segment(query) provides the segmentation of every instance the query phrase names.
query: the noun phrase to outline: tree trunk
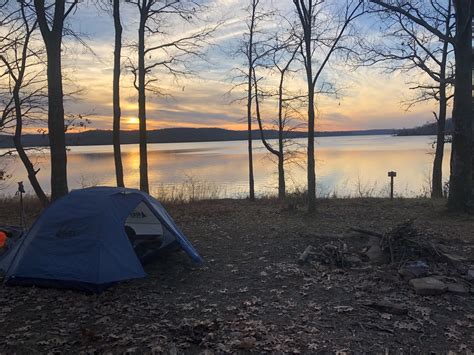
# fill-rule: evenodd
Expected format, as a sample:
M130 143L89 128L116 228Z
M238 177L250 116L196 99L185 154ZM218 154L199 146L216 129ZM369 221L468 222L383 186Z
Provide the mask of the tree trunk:
M39 25L45 45L47 53L47 70L48 92L48 132L50 145L51 167L51 197L52 202L68 193L67 174L67 158L65 140L65 133L62 78L61 65L61 52L63 28L66 0L57 0L54 4L54 14L52 27L50 31L46 13L44 0L34 0L34 3Z
M472 195L471 187L472 177L472 137L473 133L472 116L472 78L471 74L472 62L472 30L471 26L472 18L472 10L474 0L470 1L470 5L464 1L459 0L454 3L457 4L456 19L455 57L456 63L454 105L453 110L453 121L454 125L451 162L450 189L448 203L448 209L455 211L464 211L468 210Z
M471 3L471 34L472 38L471 45L472 43L471 54L471 73L473 73L474 73L474 32L473 34L474 26L474 1L472 2ZM474 122L472 124L472 158L471 156L472 162L471 168L472 170L471 187L471 191L474 197ZM474 94L471 99L471 114L474 120ZM472 81L472 74L471 75L471 93L474 93L474 84Z
M61 66L61 35L51 36L50 43L46 44L47 53L48 99L48 130L50 146L51 162L51 196L52 202L68 193L67 174L67 159L65 139L64 109L63 102L63 90Z
M432 181L432 187L431 198L443 198L443 190L442 167L444 154L445 138L446 114L447 107L446 92L446 85L441 83L440 88L440 93L439 110L437 126L437 136L436 145L435 156L433 164Z
M278 144L279 148L278 161L278 196L280 200L284 200L286 196L285 176L284 163L284 133L283 110L283 92L284 72L281 73L279 88L279 95L278 124Z
M15 103L16 124L14 137L13 139L16 150L27 172L30 183L32 187L42 206L45 207L50 203L40 184L36 176L39 170L35 170L34 167L24 149L22 143L22 121L21 104L18 90L19 89L15 88L13 95Z
M16 150L28 174L28 178L35 193L43 207L46 207L49 203L48 199L37 179L36 175L39 170L35 171L34 167L24 149L22 142L22 133L23 121L21 108L20 89L23 82L25 70L26 70L26 62L28 45L31 32L27 32L25 39L25 43L23 45L21 65L19 73L12 93L15 106L15 121L16 119L15 131L13 139Z
M253 70L253 75L255 95L255 104L257 120L259 128L261 140L265 148L272 154L276 156L278 160L279 180L279 199L284 198L284 171L280 170L283 168L283 155L281 152L283 148L282 146L283 145L279 146L279 150L275 150L266 140L264 134L264 129L261 117L259 98L258 82L256 77L255 68ZM282 195L282 189L283 187L283 198ZM281 180L283 177L283 185ZM280 141L282 143L282 136Z
M253 67L254 64L253 59L253 34L255 23L256 7L257 5L254 0L252 3L252 14L250 26L248 49L247 58L248 56L248 85L247 108L247 114L248 146L248 159L249 181L249 198L251 202L255 201L254 173L253 168L253 157L252 134L252 89Z
M314 139L315 131L315 120L314 97L314 87L310 81L311 85L309 86L308 99L308 129L307 166L308 194L308 212L315 212L316 208L316 184L315 161L315 156L314 147L315 137Z
M304 35L304 49L305 51L304 62L306 74L307 85L308 107L307 111L308 117L307 167L307 182L308 204L308 212L311 213L315 212L316 208L316 185L315 162L314 148L315 118L315 110L314 106L315 94L315 80L318 78L313 78L313 65L312 61L313 57L312 44L312 34L313 24L312 26L313 17L302 11L300 7L297 4L300 19ZM312 6L311 1L308 7L311 11ZM328 57L324 60L327 61Z
M314 147L315 123L315 110L314 106L315 92L315 87L313 83L312 56L312 52L311 48L312 44L311 37L311 23L308 23L307 28L304 29L305 34L306 68L308 95L308 132L307 155L307 178L308 208L308 212L311 213L315 212L316 208L316 186L315 163Z
M253 157L252 134L252 124L251 103L251 99L250 97L247 107L247 120L248 138L247 136L248 142L248 158L249 180L249 198L251 202L255 201L254 175L253 168ZM250 91L249 96L252 95Z
M442 56L440 65L439 100L439 109L437 123L437 137L435 155L433 164L432 181L432 187L431 198L443 198L443 179L442 168L444 156L446 116L447 108L446 85L446 69L449 45L448 41L444 40L442 52ZM448 36L450 32L451 22L450 23L451 11L451 2L449 2L448 15L447 13L445 32L446 36Z
M116 180L117 186L124 187L123 167L121 155L120 132L121 117L120 98L120 83L121 61L122 35L122 28L120 16L120 0L113 0L113 14L115 33L114 67L113 78L113 143Z
M146 104L145 81L145 24L146 14L142 13L147 9L142 10L138 34L139 38L138 45L138 91L139 119L139 139L140 161L140 190L149 193L148 169L147 148L147 137L146 114Z

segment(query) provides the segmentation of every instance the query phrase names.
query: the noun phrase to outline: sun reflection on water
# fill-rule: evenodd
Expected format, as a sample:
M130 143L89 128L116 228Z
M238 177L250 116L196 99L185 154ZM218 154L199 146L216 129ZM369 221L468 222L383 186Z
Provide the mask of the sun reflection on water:
M316 147L316 171L319 195L329 195L335 192L339 196L370 194L377 195L386 193L388 184L387 171L392 170L399 172L395 181L397 193L406 196L415 196L427 189L432 160L431 137L410 137L367 136L363 137L334 137L320 138ZM221 188L222 197L244 196L247 190L248 166L245 141L225 142L155 144L150 144L148 158L150 187L151 191L173 187L191 181L199 181ZM112 146L99 147L72 147L68 157L68 171L70 188L78 188L90 185L115 185L115 176ZM256 191L260 194L276 193L278 180L275 160L256 142L254 163ZM287 164L286 176L289 189L304 189L306 179L304 147L295 153ZM137 145L125 145L123 149L123 161L126 186L135 188L139 186L139 175L140 159ZM49 170L47 154L41 154L34 157L41 169L39 176L41 184L48 190ZM27 180L21 163L17 159L10 168L15 173L14 181ZM444 160L444 177L449 175L449 159ZM2 191L8 194L14 193L14 187ZM445 156L449 156L448 149Z

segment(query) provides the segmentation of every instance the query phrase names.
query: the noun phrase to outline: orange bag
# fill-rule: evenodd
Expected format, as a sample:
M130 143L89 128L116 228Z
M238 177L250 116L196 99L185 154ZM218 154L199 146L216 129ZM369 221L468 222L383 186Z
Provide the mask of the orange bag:
M8 238L6 233L2 231L0 231L0 248L3 248L5 245Z

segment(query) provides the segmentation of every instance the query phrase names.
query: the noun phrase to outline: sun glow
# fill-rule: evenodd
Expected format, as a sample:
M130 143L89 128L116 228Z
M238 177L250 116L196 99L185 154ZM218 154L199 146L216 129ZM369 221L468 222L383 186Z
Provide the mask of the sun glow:
M129 119L128 117L127 124L132 125L138 125L139 123L139 119L136 117L130 117Z

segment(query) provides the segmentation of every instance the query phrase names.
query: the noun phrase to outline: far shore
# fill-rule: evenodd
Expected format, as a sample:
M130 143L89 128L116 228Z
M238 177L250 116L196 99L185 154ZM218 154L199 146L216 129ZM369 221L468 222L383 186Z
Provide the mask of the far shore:
M211 142L234 141L243 141L248 139L248 132L244 130L229 130L217 128L170 128L168 129L151 130L147 132L147 143L172 143ZM112 131L108 130L88 130L82 132L66 134L66 142L68 146L75 146L112 145ZM339 131L317 132L314 137L364 136L365 135L396 135L399 130L393 129L372 129L370 130ZM49 144L48 136L41 134L25 134L22 138L23 145L26 147L47 147ZM121 144L139 144L139 135L138 131L121 131ZM14 148L12 137L7 135L0 135L0 148ZM302 131L285 132L285 139L307 138L307 133ZM278 139L278 131L274 130L264 130L265 139ZM260 131L256 130L252 131L252 140L260 140Z

